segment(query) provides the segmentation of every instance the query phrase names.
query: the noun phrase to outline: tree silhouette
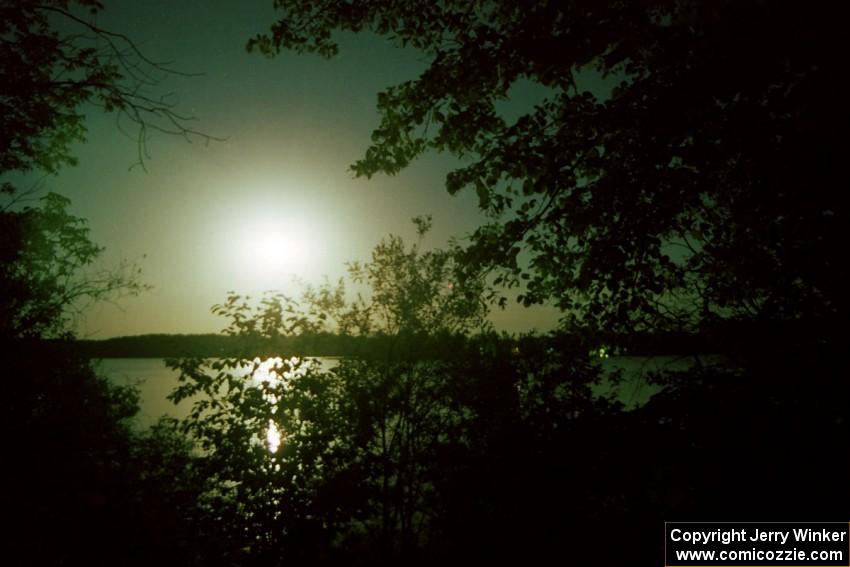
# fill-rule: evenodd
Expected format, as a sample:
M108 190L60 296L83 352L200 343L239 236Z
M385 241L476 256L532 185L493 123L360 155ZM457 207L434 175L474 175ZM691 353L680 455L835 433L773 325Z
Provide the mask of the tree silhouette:
M846 208L835 197L834 187L847 177L840 163L847 90L840 78L840 19L830 3L733 1L715 2L658 0L640 3L448 1L424 7L415 2L277 2L281 16L268 33L252 39L247 47L271 56L283 49L332 57L338 50L333 31L371 32L425 52L431 63L419 78L384 90L377 98L381 121L363 158L352 166L359 176L396 172L426 150L448 151L468 161L446 178L449 193L471 188L493 220L477 231L464 263L500 269L504 281L513 286L527 278L524 303L553 300L570 322L603 329L668 328L698 329L725 320L830 319L839 312L847 282L846 266L839 261ZM512 122L496 109L523 80L544 88L544 100ZM527 267L516 258L523 247L531 253ZM590 88L596 77L606 78L608 87Z
M180 72L146 57L128 37L99 27L94 19L104 6L96 0L61 0L12 2L5 0L0 2L0 127L5 134L0 142L0 174L33 172L55 173L63 166L77 163L71 152L72 144L85 139L85 111L88 104L117 114L119 130L129 125L135 127L138 146L138 164L144 167L149 130L209 140L217 139L189 127L190 117L182 116L165 97L155 92L162 75ZM4 204L0 212L0 244L3 263L0 284L5 297L0 319L4 336L44 337L68 330L68 315L80 298L99 299L120 290L136 293L142 289L135 266L122 265L111 271L91 272L91 265L102 250L88 239L84 221L67 213L68 199L51 193L41 199L41 207L22 206L35 189L24 192L7 180L0 179Z
M248 48L272 57L283 49L329 57L337 54L336 32L370 32L423 52L429 64L419 77L378 93L379 122L363 157L351 167L356 175L394 174L428 150L446 151L464 160L446 179L447 191L473 190L490 218L457 261L472 272L496 268L501 284L523 287L524 304L552 300L563 312L565 326L582 338L594 332L681 330L703 334L724 362L653 377L663 388L645 406L626 413L582 393L589 374L573 371L582 359L573 346L557 343L528 362L526 383L510 362L499 372L480 366L473 372L470 401L493 393L480 374L491 372L530 398L511 405L507 388L496 388L491 419L473 421L480 461L459 459L451 477L456 502L483 511L478 516L447 505L443 525L470 525L482 531L464 534L466 541L507 542L492 553L532 564L533 554L569 531L578 549L607 531L622 535L621 549L580 549L574 561L618 564L654 554L652 530L669 517L741 518L838 517L846 505L846 490L826 456L848 439L847 384L846 329L848 271L843 258L847 209L837 190L848 180L843 164L847 87L840 75L842 20L835 5L826 3L676 0L625 3L524 1L312 3L282 0L270 31L249 41ZM526 81L538 86L542 100L513 120L499 110ZM487 487L491 482L509 496L500 502ZM510 524L511 517L529 518L525 526ZM463 532L446 530L445 543ZM580 528L562 529L567 517ZM525 505L510 495L527 494ZM571 383L576 397L563 397Z
M0 144L0 172L38 170L54 173L63 165L77 163L70 151L73 143L85 140L84 105L91 104L118 115L120 123L134 132L138 145L138 165L145 166L149 130L208 140L216 138L191 128L190 117L180 114L168 100L155 92L162 75L180 73L167 65L148 59L128 37L99 27L94 18L104 7L96 0L3 1L0 4L0 78L2 82L0 101L0 127L5 134Z
M343 282L305 290L304 307L280 294L268 294L255 305L250 298L232 294L212 311L231 319L226 334L270 341L300 331L330 329L373 339L360 353L340 361L333 370L323 370L313 361L274 355L269 358L186 359L171 362L183 382L170 397L175 401L195 400L184 428L201 447L207 478L207 513L213 515L234 561L244 556L261 562L274 557L308 561L364 549L378 561L406 555L422 545L422 529L434 512L427 502L433 489L433 449L446 441L445 432L462 417L451 405L449 364L433 359L435 352L449 352L461 341L454 333L480 325L485 311L482 282L452 282L453 256L441 250L422 251L419 243L407 249L400 237L388 237L375 248L371 262L350 266L351 279L367 288L351 300ZM416 221L421 241L431 221L420 217Z
M394 234L385 238L373 249L371 261L364 264L353 262L348 264L350 286L366 287L352 302L346 299L345 286L342 280L336 286L326 285L316 288L309 286L305 289L304 300L312 309L314 317L326 327L344 333L368 335L378 333L391 336L402 334L422 334L427 335L463 333L480 329L484 326L488 308L485 300L490 291L482 279L468 277L457 263L454 250L422 249L424 239L431 228L431 216L420 216L412 219L417 231L418 241L407 249L403 240Z
M307 290L301 304L275 293L256 300L233 293L213 311L230 319L226 334L269 340L268 358L181 359L169 363L180 372L180 386L170 395L174 401L191 400L194 407L182 426L203 452L198 464L206 481L199 514L222 547L219 552L227 563L362 564L421 564L477 558L535 561L562 547L569 532L575 545L601 527L599 518L624 513L619 498L602 498L620 478L613 472L599 478L601 465L618 460L620 453L599 450L593 440L617 437L627 426L619 420L622 405L597 393L601 375L598 359L589 357L590 344L578 337L507 339L478 326L487 288L477 279L468 285L452 279L453 256L389 237L376 246L371 260L350 270L364 284L353 298L342 283ZM273 350L276 337L321 327L355 333L362 340L360 349L327 367ZM578 532L572 524L584 521L588 525ZM417 223L424 235L426 218Z
M117 293L136 294L145 288L139 281L140 269L127 264L111 270L93 270L92 265L103 249L89 240L85 221L68 213L69 200L55 193L49 193L40 200L41 207L25 207L20 210L0 210L0 242L2 246L0 268L0 287L4 300L0 308L0 336L7 338L43 338L56 337L69 331L77 313L84 303L103 299Z
M92 269L102 249L89 239L85 221L68 213L69 200L51 192L32 205L32 191L23 191L4 178L0 187L5 202L0 211L0 328L5 388L0 410L3 436L4 528L0 531L6 563L19 565L104 564L190 564L198 553L186 540L194 482L187 451L163 424L148 435L132 432L130 419L138 409L138 395L132 387L116 387L97 374L71 341L74 316L80 301L101 299L114 293L141 291L136 268L123 265L109 272ZM142 167L149 130L210 138L191 129L169 102L152 93L160 74L171 70L144 57L127 37L99 28L92 19L102 8L100 2L55 0L43 2L1 0L0 15L0 174L40 172L55 173L64 165L74 165L73 144L84 139L86 105L97 105L120 116L119 123L134 123ZM154 525L173 528L157 532ZM162 468L173 474L166 481Z

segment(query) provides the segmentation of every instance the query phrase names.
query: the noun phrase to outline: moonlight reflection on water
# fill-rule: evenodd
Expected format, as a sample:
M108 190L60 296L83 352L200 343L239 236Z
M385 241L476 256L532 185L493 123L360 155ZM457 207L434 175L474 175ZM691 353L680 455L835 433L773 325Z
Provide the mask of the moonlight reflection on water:
M239 375L250 376L251 386L263 389L263 400L268 403L272 414L278 413L278 397L275 391L282 385L286 389L286 382L296 377L304 376L311 366L310 359L272 357L264 359L257 357L251 363L240 368ZM280 447L284 436L279 426L273 419L269 419L265 434L265 445L270 453L276 453ZM257 435L254 442L263 443Z
M278 396L275 392L281 387L287 389L289 380L305 376L310 369L317 367L327 367L319 360L308 358L293 357L285 358L279 357L273 357L262 359L258 357L249 363L239 368L236 375L249 377L251 386L263 389L263 400L269 404L271 413L276 414L278 410ZM284 434L279 425L273 419L269 419L267 428L265 430L265 445L271 453L276 453L284 440ZM261 438L257 435L255 442L262 443Z
M177 373L165 365L163 359L153 358L108 358L97 361L98 369L113 382L122 385L134 385L140 389L140 411L136 420L136 426L143 428L153 425L161 415L168 414L179 419L185 418L188 414L192 400L185 400L176 406L165 398L178 385ZM607 374L621 368L623 372L623 381L617 386L618 396L628 409L640 407L659 389L645 380L649 372L667 370L681 370L693 364L693 359L686 357L645 357L611 356L602 358L601 363ZM257 358L232 371L237 376L250 380L251 386L258 387L262 384L275 385L297 375L303 375L310 368L322 371L329 371L339 364L339 357L301 358L272 357L264 360ZM256 442L270 448L277 445L277 451L285 440L285 432L272 420L271 424L265 425L257 433ZM612 386L604 382L595 388L599 394L607 393Z

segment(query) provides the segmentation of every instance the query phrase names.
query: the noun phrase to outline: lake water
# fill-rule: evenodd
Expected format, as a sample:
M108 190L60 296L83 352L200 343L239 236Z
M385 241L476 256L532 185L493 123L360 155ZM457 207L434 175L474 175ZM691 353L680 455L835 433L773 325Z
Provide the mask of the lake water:
M191 409L192 400L185 400L177 406L166 398L177 387L179 372L166 367L164 359L152 358L105 358L91 361L100 374L110 379L113 383L121 385L132 385L138 388L140 396L140 410L136 417L137 425L144 427L151 425L164 415L180 418L186 417ZM336 364L336 357L317 358L323 368L329 368Z
M166 367L163 359L147 358L108 358L92 361L102 374L117 384L126 385L135 385L140 391L140 411L136 419L139 426L146 427L157 421L159 417L165 414L179 418L187 416L192 403L187 400L176 406L166 398L177 385L178 373ZM603 369L610 371L622 369L625 377L619 388L618 398L628 407L633 408L645 403L658 388L647 384L646 377L649 372L663 370L675 370L687 368L691 364L692 358L667 356L651 357L613 356L602 361ZM337 359L331 358L318 359L327 368L332 367Z

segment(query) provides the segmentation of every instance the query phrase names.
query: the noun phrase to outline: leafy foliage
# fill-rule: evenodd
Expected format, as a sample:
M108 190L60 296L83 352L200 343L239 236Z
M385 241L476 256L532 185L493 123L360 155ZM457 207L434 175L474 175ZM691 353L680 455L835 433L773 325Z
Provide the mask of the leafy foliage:
M188 127L190 118L179 114L168 100L151 92L163 74L177 73L166 65L152 61L143 55L128 37L99 27L94 18L104 8L98 0L79 0L17 1L3 0L0 5L0 129L5 133L0 143L0 172L40 170L54 174L62 165L77 163L71 152L72 145L85 139L84 104L92 104L119 115L119 124L131 125L136 131L139 164L143 166L147 155L147 141L149 130L210 140L215 138Z
M26 558L30 563L57 564L66 562L72 557L93 560L98 556L115 558L106 538L120 535L120 527L125 525L126 515L112 512L111 506L125 501L130 434L127 419L137 410L137 396L133 390L112 387L94 374L86 361L79 358L62 343L47 343L42 341L12 342L7 341L3 375L12 378L6 381L1 410L4 453L3 481L10 489L3 492L2 505L8 517L14 519L0 533L11 560Z
M134 388L115 386L99 375L70 339L75 315L85 302L143 290L137 268L124 264L113 270L98 270L95 263L103 249L90 240L85 221L69 213L69 199L54 193L45 194L35 206L26 204L33 194L3 179L0 184L4 204L0 209L0 344L3 348L4 395L0 407L4 451L2 481L6 489L0 499L6 521L0 535L6 563L18 565L145 565L192 564L199 553L187 538L197 486L187 445L165 423L144 434L132 430L131 419L138 409L138 393ZM0 0L0 174L35 172L55 173L64 165L74 165L73 145L84 139L86 105L96 105L119 116L119 129L128 122L136 125L140 164L146 159L147 131L156 130L189 136L196 134L166 100L150 93L160 74L171 70L145 58L128 38L98 27L93 20L102 7L96 0L48 0L44 2Z
M172 400L192 400L192 413L181 427L200 448L199 470L205 481L195 514L224 564L309 564L418 565L479 560L536 564L569 546L577 561L619 563L656 554L651 532L666 516L696 513L711 517L762 510L770 517L787 515L786 502L796 510L812 509L805 491L778 503L775 485L760 482L768 465L784 487L803 479L828 478L828 485L818 486L824 514L844 509L824 496L843 482L839 473L805 462L785 462L778 473L767 455L781 454L786 443L803 452L818 438L817 454L825 454L847 434L843 363L824 345L819 354L797 348L789 359L750 358L761 367L703 366L654 377L663 388L646 405L627 412L608 384L620 378L602 373L597 343L582 334L512 339L485 333L460 336L443 333L415 333L400 313L416 321L429 309L400 309L416 289L422 305L443 305L440 286L420 288L414 274L421 257L383 244L362 271L376 282L350 305L343 286L308 291L304 308L285 296L268 295L258 303L234 294L213 310L231 320L227 334L268 339L341 321L367 321L347 328L381 339L378 346L330 363L286 357L286 353L269 351L267 358L187 359L170 363L182 374ZM616 528L625 545L601 549L589 544ZM814 373L810 381L788 380L808 370ZM369 294L376 289L393 289L393 294ZM728 462L740 465L730 474Z
M225 563L276 562L297 563L425 564L485 545L484 540L513 526L522 536L517 544L497 546L494 555L535 542L548 546L555 542L518 528L515 518L528 518L537 508L526 503L522 492L505 493L502 485L517 475L527 480L559 458L532 458L538 451L559 456L563 436L579 420L619 411L620 405L599 396L592 387L600 381L598 362L588 357L588 346L577 340L541 347L543 340L520 345L489 333L467 336L449 333L455 329L474 329L485 288L477 281L471 289L450 289L462 299L449 302L443 282L452 258L438 251L407 250L399 239L389 238L376 247L371 262L351 269L368 287L350 304L343 286L307 290L304 310L283 295L269 294L256 303L235 293L212 310L230 320L225 334L270 339L327 324L381 339L356 355L332 362L284 357L286 353L270 352L268 358L183 359L169 362L180 374L180 386L171 394L172 401L192 400L192 411L181 427L198 445L205 484L200 514L222 545ZM554 519L547 514L522 521L538 527ZM546 489L567 499L547 476ZM457 309L465 297L473 308ZM417 223L423 235L428 226L424 219ZM436 283L424 280L436 273Z
M486 299L490 291L482 278L468 277L458 264L453 250L422 249L423 240L431 227L431 216L413 218L419 241L408 248L400 237L392 235L382 240L373 250L371 261L364 264L354 262L349 264L350 283L361 291L352 302L347 299L345 282L341 281L335 286L307 287L304 299L320 328L361 335L380 334L394 336L399 334L430 335L463 333L483 328L488 310Z
M429 448L452 419L445 364L423 361L419 357L435 333L450 342L451 333L470 328L483 317L482 284L476 283L468 289L445 285L453 269L452 256L440 250L421 252L417 245L407 250L400 238L390 237L376 247L371 263L351 266L352 279L369 289L349 302L344 283L306 289L304 311L291 299L279 294L267 294L255 306L251 299L232 293L223 304L214 306L212 311L231 320L224 333L235 336L271 340L305 330L313 332L326 328L368 336L382 335L386 340L360 357L343 360L332 370L319 368L316 361L270 355L268 359L235 357L217 360L189 359L170 362L180 373L181 386L170 396L176 402L190 398L194 405L183 429L199 443L208 480L207 513L216 515L227 548L253 558L276 557L284 548L291 559L306 553L337 553L342 540L372 549L374 553L394 555L400 540L414 546L425 508ZM420 237L428 231L429 220L417 219Z
M123 265L111 270L92 270L93 264L103 249L88 239L88 229L84 220L67 212L70 200L55 193L50 193L41 198L41 207L25 207L20 210L0 210L0 293L4 298L0 311L0 336L7 338L55 337L68 330L73 319L85 302L103 299L118 293L138 293L146 287L139 282L140 270L136 266Z
M102 249L90 241L85 221L68 213L69 200L51 192L41 199L39 206L0 211L0 339L4 352L4 376L9 377L0 410L5 451L3 481L9 488L1 503L13 525L0 534L9 558L25 564L184 564L195 552L187 532L192 508L185 502L199 484L191 477L189 450L161 427L146 435L131 430L131 419L138 410L138 392L132 387L115 386L96 372L70 339L75 316L84 303L142 289L137 269L97 270L92 268ZM168 479L163 478L162 468L169 470ZM158 531L169 524L171 531Z
M352 166L358 176L397 172L426 150L448 151L467 160L446 178L447 191L474 190L493 221L478 230L462 263L475 267L500 268L503 282L514 286L526 280L525 304L552 299L572 323L600 328L690 328L736 318L771 320L835 317L847 283L846 265L839 261L846 208L835 197L834 187L847 177L841 166L842 131L838 117L846 115L846 87L840 77L840 17L834 4L804 5L794 2L668 0L634 3L520 1L360 2L279 0L280 18L267 34L253 38L247 47L272 56L283 49L332 57L337 51L334 31L371 32L425 52L431 63L419 78L387 89L377 96L381 121L363 158ZM514 121L507 121L497 108L523 80L543 87L546 98ZM596 77L604 77L613 88L589 88ZM522 248L530 252L527 267L517 260Z

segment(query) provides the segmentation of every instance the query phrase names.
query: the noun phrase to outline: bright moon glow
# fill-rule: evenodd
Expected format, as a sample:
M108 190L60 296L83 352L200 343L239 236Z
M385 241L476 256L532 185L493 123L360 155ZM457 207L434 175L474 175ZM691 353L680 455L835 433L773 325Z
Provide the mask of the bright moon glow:
M252 241L247 244L248 252L253 262L273 271L284 270L288 271L299 266L302 255L302 251L298 241L289 235L280 227L272 226L260 229L257 234L251 237Z
M321 275L317 270L324 269L320 231L310 223L307 216L293 212L276 214L272 210L258 213L247 212L240 216L235 230L227 235L222 250L228 259L227 288L240 290L244 293L256 293L273 289L282 291L290 287L294 279L305 280Z

